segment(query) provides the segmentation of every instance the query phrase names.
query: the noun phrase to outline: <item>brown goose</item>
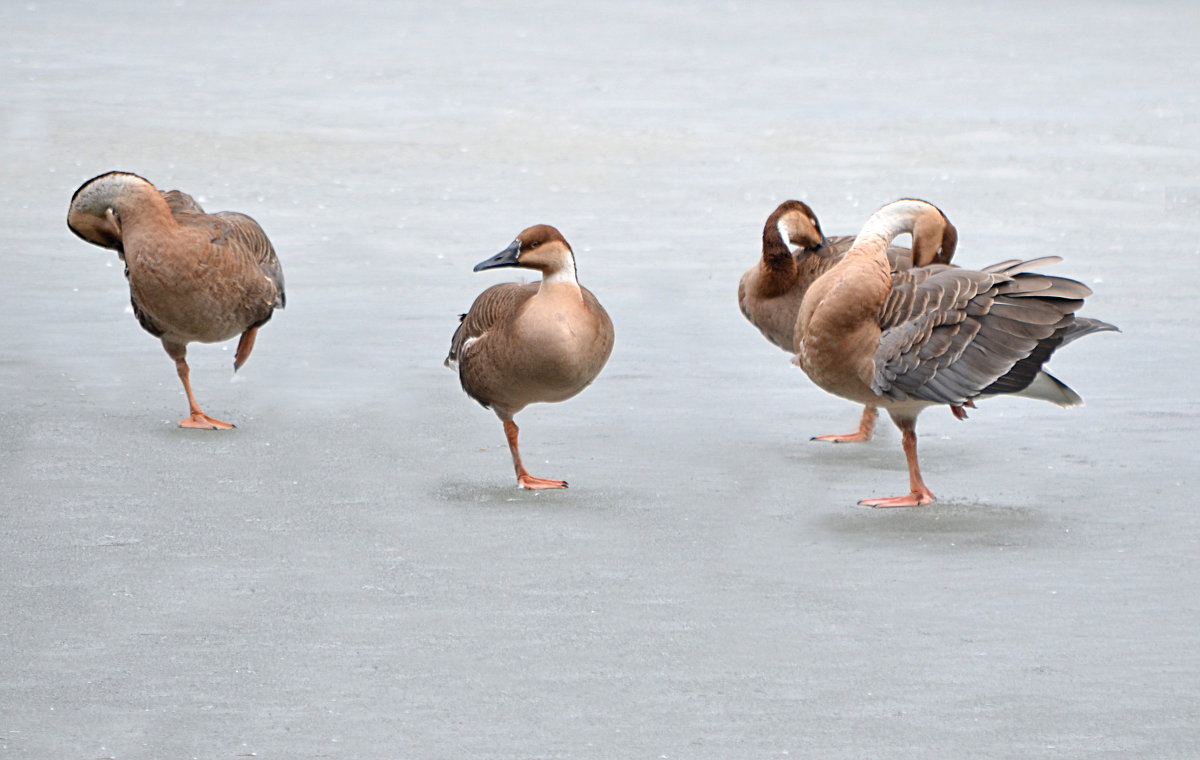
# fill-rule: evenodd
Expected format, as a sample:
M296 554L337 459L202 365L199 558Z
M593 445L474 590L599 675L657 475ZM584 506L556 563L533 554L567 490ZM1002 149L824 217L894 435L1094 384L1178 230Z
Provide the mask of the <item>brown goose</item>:
M1055 256L1026 261L1009 260L978 271L937 264L894 274L884 252L893 237L912 230L921 218L937 210L925 201L906 199L887 204L872 215L841 262L812 284L802 302L797 323L798 349L795 361L821 389L851 400L884 407L902 433L910 480L910 494L893 498L865 499L858 503L874 507L920 506L935 499L920 475L916 447L915 420L920 411L929 405L948 404L962 417L961 408L991 395L1017 394L1071 407L1082 402L1076 393L1041 368L1058 347L1092 332L1118 329L1106 322L1074 316L1091 290L1077 281L1034 273L1032 269L1062 260Z
M235 372L250 357L257 331L285 301L283 273L273 247L258 224L248 216L234 212L206 213L190 195L174 190L162 194L144 178L126 172L109 172L87 181L73 195L68 214L68 227L84 241L115 250L125 263L134 312L142 327L160 340L174 362L188 399L191 415L178 424L186 428L228 429L235 426L204 414L195 400L189 381L186 348L189 342L217 343L241 334L234 361Z
M518 429L512 417L530 403L563 401L577 394L597 377L612 351L614 332L610 318L592 293L578 284L573 251L558 230L546 224L526 228L505 250L475 266L474 271L503 267L522 267L542 272L541 283L502 283L486 289L476 299L453 335L446 366L457 371L464 391L483 406L492 409L503 423L519 486L529 489L566 488L566 481L533 477L524 467L519 456Z
M743 275L739 284L738 299L742 313L770 342L790 353L794 353L796 320L804 294L815 280L838 263L854 241L854 236L825 237L815 214L805 202L788 200L778 206L765 222L762 241L762 258ZM887 256L893 272L934 263L949 264L957 246L957 230L938 209L936 213L922 216L912 230L913 249L888 246ZM816 436L813 440L839 443L870 440L877 417L876 407L868 403L864 408L858 431L853 433Z

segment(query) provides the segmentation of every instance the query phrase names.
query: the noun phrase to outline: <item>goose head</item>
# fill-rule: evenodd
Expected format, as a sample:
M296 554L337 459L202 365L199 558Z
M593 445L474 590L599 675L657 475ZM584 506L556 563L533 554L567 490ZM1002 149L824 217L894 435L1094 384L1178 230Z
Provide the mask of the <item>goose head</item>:
M146 188L156 192L151 184L140 176L125 172L113 171L97 176L81 185L73 195L69 209L67 223L72 232L85 241L103 247L120 251L122 247L121 214L123 206L136 194Z
M825 245L826 240L815 214L806 203L795 200L788 200L781 204L768 218L764 227L763 238L764 250L782 244L792 255L804 250L815 250Z
M476 265L474 271L506 267L516 267L536 270L542 273L544 281L564 280L574 282L576 278L576 266L572 250L562 234L554 227L547 225L536 225L523 230L506 249Z
M920 267L935 263L948 265L956 249L958 237L956 229L940 209L930 204L921 209L913 221L912 231L912 258L914 267Z
M912 250L913 266L917 267L937 263L948 263L956 249L957 241L957 230L937 207L927 201L910 198L904 198L887 204L880 208L869 218L857 237L853 248L857 248L860 241L873 237L882 238L885 244L889 244L896 236L910 232L913 239Z

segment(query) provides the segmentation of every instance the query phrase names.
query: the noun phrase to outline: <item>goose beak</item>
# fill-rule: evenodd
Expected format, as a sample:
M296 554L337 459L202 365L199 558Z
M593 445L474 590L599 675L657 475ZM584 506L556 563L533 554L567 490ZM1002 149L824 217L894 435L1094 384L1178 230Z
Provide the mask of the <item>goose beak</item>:
M478 272L488 269L519 266L518 258L520 251L520 243L514 240L508 247L499 253L481 262L474 267L473 271Z

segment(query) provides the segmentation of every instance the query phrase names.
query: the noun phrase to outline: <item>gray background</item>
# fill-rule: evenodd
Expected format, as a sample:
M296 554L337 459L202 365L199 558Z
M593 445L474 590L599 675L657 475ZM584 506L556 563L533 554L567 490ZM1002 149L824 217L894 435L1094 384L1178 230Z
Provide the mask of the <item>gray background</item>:
M1195 304L1200 246L1200 11L1194 3L802 4L789 2L476 4L340 2L70 3L29 0L0 8L3 242L0 264L0 756L18 758L1190 758L1200 742L1200 565L1194 485L1197 438ZM855 500L905 490L899 434L884 420L874 443L833 447L807 438L853 428L859 410L818 390L737 313L736 282L757 257L763 220L782 199L806 198L830 235L854 233L874 208L901 195L931 199L960 227L962 265L1049 254L1096 291L1083 311L1124 328L1070 345L1050 367L1089 401L1079 410L1009 398L982 405L965 424L936 408L920 419L924 475L940 500L924 510L871 511ZM284 261L290 304L262 332L253 358L231 385L233 344L192 347L193 380L204 410L240 425L228 434L177 430L187 407L169 358L133 319L116 255L75 240L64 224L70 194L86 179L116 168L260 220ZM595 385L568 403L530 408L517 418L531 471L573 483L566 493L518 492L498 420L466 398L441 363L457 316L485 286L515 273L470 273L529 224L555 223L576 247L581 280L598 294L617 326L616 351Z

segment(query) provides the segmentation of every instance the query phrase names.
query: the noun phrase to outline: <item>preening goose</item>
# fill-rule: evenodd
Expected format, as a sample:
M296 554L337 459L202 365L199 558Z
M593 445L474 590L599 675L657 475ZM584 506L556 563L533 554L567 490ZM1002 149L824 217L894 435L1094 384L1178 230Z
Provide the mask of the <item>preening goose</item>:
M819 277L840 262L854 240L854 236L825 237L814 211L803 201L789 200L779 205L768 218L763 229L761 259L744 274L739 283L738 300L743 315L773 344L790 353L795 353L796 324L801 302L810 285ZM889 245L886 253L893 272L934 263L949 264L957 245L957 230L939 210L935 213L927 214L918 219L912 230L913 249ZM812 440L839 442L865 441L871 438L877 416L876 408L868 403L864 408L858 431L853 433L817 436Z
M189 402L190 415L178 424L188 428L227 429L235 426L209 416L199 408L190 386L186 350L189 342L214 343L241 335L235 356L234 369L240 368L250 356L258 329L271 318L274 310L285 306L284 278L276 253L261 227L251 217L235 212L206 213L190 195L174 190L162 193L142 177L126 172L109 172L85 182L72 197L67 219L70 230L87 242L115 250L124 262L134 313L144 330L161 339L164 349L174 361Z
M875 507L920 506L935 498L922 479L917 458L915 424L918 413L929 405L949 404L958 416L977 399L1005 393L1044 399L1065 407L1082 403L1076 393L1041 368L1060 346L1093 332L1118 329L1111 324L1074 315L1092 290L1077 281L1035 273L1032 269L1062 260L1055 256L1026 261L1009 260L978 271L936 264L893 274L885 253L890 240L908 231L936 209L925 201L906 199L887 204L872 215L841 262L816 280L805 295L798 313L796 362L820 388L848 399L885 408L901 431L909 471L910 493L893 498L865 499L858 503Z
M542 272L541 283L502 283L486 289L475 300L455 331L445 365L458 373L464 391L486 408L491 408L502 421L519 486L529 489L566 488L566 481L534 477L524 468L519 453L518 428L512 418L530 403L563 401L577 394L597 377L612 351L614 332L610 318L592 293L578 284L573 250L556 228L541 224L522 231L507 249L475 266L474 271L503 267L520 267Z

